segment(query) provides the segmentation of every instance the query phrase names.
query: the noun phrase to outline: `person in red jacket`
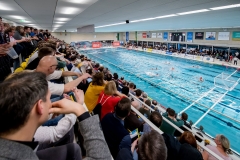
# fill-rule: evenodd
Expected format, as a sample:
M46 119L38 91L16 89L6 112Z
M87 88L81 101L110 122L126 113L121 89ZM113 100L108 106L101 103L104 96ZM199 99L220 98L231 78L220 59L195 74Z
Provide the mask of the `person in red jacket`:
M110 113L114 111L114 107L115 107L122 97L126 97L126 96L118 91L117 90L116 85L114 81L109 81L111 82L108 82L104 89L105 90L101 92L99 96L98 101L97 103L101 103L102 106L101 111L101 119L108 113Z

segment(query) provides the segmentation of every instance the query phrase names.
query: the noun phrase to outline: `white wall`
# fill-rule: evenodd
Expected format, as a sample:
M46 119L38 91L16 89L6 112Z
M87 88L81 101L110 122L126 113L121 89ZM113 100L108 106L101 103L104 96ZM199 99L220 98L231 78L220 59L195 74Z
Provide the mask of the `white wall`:
M67 31L66 36L64 32L52 32L51 34L55 37L62 40L65 40L65 42L70 43L70 42L85 41L85 40L88 41L107 40L117 40L117 33L105 33L101 32L89 33L78 33L68 32ZM120 40L122 40L122 33L120 33Z
M225 31L222 29L211 29L187 30L178 30L158 31L150 31L150 35L151 33L155 33L162 32L162 35L164 32L168 32L168 37L170 32L185 32L186 38L187 40L187 32L216 32L216 40L205 40L205 37L206 33L204 33L204 39L202 40L195 40L195 33L193 33L193 40L192 44L209 45L223 46L240 47L240 41L233 41L232 38L232 32L235 31L240 31L240 27L239 29L228 29ZM163 38L142 38L142 32L146 33L149 31L143 31L141 32L137 32L139 33L137 39L138 37L138 41L147 41L164 42L179 43L179 42L173 41L164 41ZM218 32L230 32L230 36L229 41L221 40L217 40L218 38ZM131 32L130 35L129 39L131 40L135 40L135 32ZM181 43L186 43L190 44L192 42L180 42Z

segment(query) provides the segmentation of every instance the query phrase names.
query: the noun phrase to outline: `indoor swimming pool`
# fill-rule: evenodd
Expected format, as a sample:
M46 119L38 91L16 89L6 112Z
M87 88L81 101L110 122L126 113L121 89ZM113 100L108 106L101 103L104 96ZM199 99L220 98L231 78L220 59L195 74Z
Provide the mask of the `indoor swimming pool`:
M123 49L112 49L89 50L80 51L85 55L108 68L112 73L117 72L120 78L122 76L128 81L130 81L136 84L138 88L148 93L149 97L156 100L162 105L167 108L169 107L174 109L178 113L186 112L189 116L188 120L191 120L196 127L203 126L206 133L213 137L217 134L223 134L228 137L231 143L231 148L239 153L240 135L240 85L238 84L234 87L234 83L238 81L240 77L240 72L233 68L185 59L164 55L150 53ZM222 73L223 76L218 76ZM233 87L232 90L229 88Z

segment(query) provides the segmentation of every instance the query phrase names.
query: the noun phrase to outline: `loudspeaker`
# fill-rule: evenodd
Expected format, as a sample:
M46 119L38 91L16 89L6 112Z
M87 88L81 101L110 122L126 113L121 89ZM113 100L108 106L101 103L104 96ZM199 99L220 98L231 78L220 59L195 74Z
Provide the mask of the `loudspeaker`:
M129 22L129 20L126 20L127 25Z

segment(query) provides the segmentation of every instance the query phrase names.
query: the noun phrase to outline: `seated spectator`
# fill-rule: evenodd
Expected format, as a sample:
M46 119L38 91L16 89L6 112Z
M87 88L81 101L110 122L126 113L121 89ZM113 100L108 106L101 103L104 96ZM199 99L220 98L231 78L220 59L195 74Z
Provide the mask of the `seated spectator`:
M5 92L0 92L0 121L1 125L0 134L0 157L4 157L4 159L38 159L37 155L42 159L56 159L60 160L65 159L74 159L72 158L81 159L80 148L75 144L69 144L70 148L66 146L62 148L55 147L48 150L44 150L44 153L40 153L36 155L34 151L38 145L38 142L34 141L33 137L38 127L48 119L48 113L68 114L73 113L78 117L80 131L83 136L86 148L87 148L87 158L92 159L106 159L110 160L111 156L99 125L99 120L97 116L90 117L90 114L85 110L83 106L75 102L65 99L51 104L50 97L50 93L48 89L48 85L45 74L36 72L28 72L24 71L22 72L13 74L4 81L0 86L0 90ZM103 153L105 154L98 154Z
M98 98L100 94L104 89L105 87L105 83L103 79L104 77L103 78L103 73L97 73L93 76L92 81L89 85L87 90L85 94L84 101L90 113L91 113L96 106L97 104Z
M76 79L68 83L64 84L56 84L48 81L48 86L50 91L52 95L57 95L59 96L65 93L72 91L80 82L89 77L92 77L88 74L85 74L81 76L79 74L73 72L65 71L55 71L57 65L57 61L55 57L53 56L46 56L42 58L39 63L38 66L35 71L38 72L44 73L47 77L47 80L58 79L62 76L64 77L67 76L76 76L74 75L80 76Z
M104 89L104 91L99 95L97 103L101 103L102 108L101 109L100 119L102 119L107 113L111 113L114 112L114 108L123 96L124 98L125 96L125 95L118 92L114 81L109 81L111 82L108 82ZM118 96L113 96L116 95Z
M158 107L156 107L158 104L156 100L152 100L152 104L151 107L152 109L156 109Z
M182 120L178 119L175 118L175 111L173 109L169 108L168 108L167 112L163 113L162 116L166 118L168 119L166 120L168 120L174 124L179 127L183 125L185 123ZM163 119L163 123L160 128L163 132L167 134L174 135L175 129L174 127L173 127L165 121Z
M119 149L126 148L130 150L131 148L131 140L129 132L124 128L124 120L126 116L128 116L131 109L131 103L129 99L127 98L122 98L116 106L115 109L115 113L109 113L106 115L104 117L101 122L103 132L107 143L111 153L114 159L115 159L119 151Z
M150 112L149 108L143 105L144 106L140 108L139 111L139 112L145 116L147 118L149 118L151 113ZM151 101L150 100L146 100L145 103L146 105L151 106Z
M228 139L223 135L216 135L215 140L214 138L214 142L215 142L217 146L215 146L207 145L206 147L225 160L229 160L233 159L228 155L233 153L231 152L230 147L230 143ZM217 159L206 151L203 151L202 155L204 160L215 160Z
M140 130L138 131L143 131L143 124L146 122L141 121L138 116L135 112L131 111L129 115L125 118L124 123L125 128L131 131L135 130L136 129Z
M121 91L123 95L124 94L127 96L129 96L129 88L125 86L124 86Z
M138 110L142 107L142 103L137 100L134 98L134 101L132 103L133 107L134 107ZM142 91L138 89L135 91L136 97L137 99L138 97L139 101L142 94Z
M131 150L130 150L126 148L121 149L118 154L116 160L160 160L166 160L168 155L167 154L167 148L164 142L164 140L161 134L154 130L152 130L152 131L143 135L137 140L132 144Z
M40 143L44 143L48 144L53 143L58 141L68 133L71 129L75 123L77 118L75 114L66 114L58 123L56 126L39 126L34 135L34 139ZM76 89L74 89L74 94L78 103L82 105L83 105L84 101L84 95L83 91ZM73 139L73 138L74 137L70 138Z
M187 131L185 131L181 136L179 140L179 141L181 144L180 151L179 149L178 159L181 160L203 160L203 158L201 154L198 150L197 148L197 144L196 140L191 132Z
M153 111L149 117L149 120L157 127L159 128L161 126L162 122L162 117L160 113L156 111L154 111L154 113ZM152 129L149 125L148 123L144 123L143 128L143 132L146 133L151 131Z
M118 81L118 74L116 73L113 74L113 79L114 81Z
M45 56L54 56L55 54L55 52L52 48L48 47L41 47L37 53L37 58L36 58L29 63L25 69L32 70L36 69L38 65L40 60Z
M110 81L112 81L112 75L111 74L107 74L105 78L105 80L109 82Z
M129 83L129 87L128 85L130 91L129 92L134 95L135 95L135 94L134 90L135 92L134 85L135 87L134 83Z
M148 94L145 92L143 92L142 95L142 101L145 102L148 98Z
M181 120L183 120L184 124L184 125L190 129L191 129L191 127L189 123L187 122L188 116L184 111L181 116ZM174 133L175 138L176 137L180 137L181 135L181 134L177 129ZM188 131L188 130L184 128L186 127L181 126L180 129L182 129L184 131Z

